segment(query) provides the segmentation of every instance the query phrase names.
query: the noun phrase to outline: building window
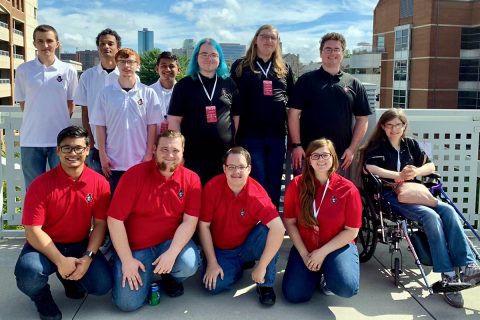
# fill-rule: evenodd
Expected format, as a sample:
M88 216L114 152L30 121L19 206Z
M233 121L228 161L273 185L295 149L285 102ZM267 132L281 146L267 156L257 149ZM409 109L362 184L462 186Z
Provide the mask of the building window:
M385 35L378 35L377 38L377 52L385 52Z
M464 27L463 29L462 27L461 42L461 49L480 49L480 27Z
M459 74L459 81L471 81L475 82L480 81L480 59L461 59L460 61Z
M393 90L393 107L397 108L401 108L405 109L406 107L406 90Z
M480 109L480 92L478 91L459 91L458 94L458 108L461 109Z
M402 29L400 30L395 31L395 51L409 50L409 29Z
M405 81L407 80L407 60L396 60L394 66L394 80Z
M413 15L413 0L401 0L400 5L400 18L405 18L414 16Z

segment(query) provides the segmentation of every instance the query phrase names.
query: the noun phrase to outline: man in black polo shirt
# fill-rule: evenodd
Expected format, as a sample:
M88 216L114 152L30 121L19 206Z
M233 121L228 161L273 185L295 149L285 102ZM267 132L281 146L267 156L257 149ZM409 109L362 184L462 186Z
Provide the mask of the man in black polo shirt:
M320 69L302 75L298 80L294 89L294 93L288 102L288 120L289 132L292 144L292 162L294 170L301 168L306 148L311 141L323 137L333 140L337 154L341 156L341 174L345 175L352 162L355 153L368 128L368 117L373 111L369 105L365 89L361 83L351 75L340 70L346 46L345 38L341 34L333 32L322 36L320 47L320 55L322 62ZM353 116L356 118L353 126Z

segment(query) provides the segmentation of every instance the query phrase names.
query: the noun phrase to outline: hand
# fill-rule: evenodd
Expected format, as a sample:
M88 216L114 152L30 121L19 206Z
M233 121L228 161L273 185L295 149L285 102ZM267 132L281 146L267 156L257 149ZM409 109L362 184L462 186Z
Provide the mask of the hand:
M153 152L147 152L144 156L142 162L146 162L152 160L153 156Z
M292 149L292 161L293 169L300 169L302 168L303 160L305 156L305 154L304 149L300 146L299 146Z
M154 273L161 274L170 273L172 269L176 259L177 255L172 253L170 250L168 250L161 255L151 264L156 266L154 270Z
M325 258L325 256L321 250L319 249L313 251L308 255L307 268L312 271L318 271L320 270L322 265Z
M255 283L262 284L266 281L265 280L266 268L261 266L258 263L257 266L253 269L252 274L252 279Z
M102 171L107 178L111 176L111 161L105 152L99 152L100 161L101 163Z
M349 148L347 148L344 152L341 158L342 162L341 163L341 168L344 170L348 169L350 166L353 160L354 156L354 152Z
M140 275L138 269L142 270L144 272L146 271L145 267L142 262L132 257L128 260L122 263L122 288L124 288L127 281L129 286L130 290L139 290L139 286L144 286Z
M224 277L224 273L223 270L219 264L215 263L216 264L207 264L207 267L206 272L203 278L203 283L205 284L205 288L211 290L216 288L216 281L219 276L223 281Z
M402 170L400 173L401 178L406 181L414 179L418 174L418 168L412 165L406 165Z
M309 258L310 253L308 252L306 252L306 253L302 255L300 254L301 257L306 267L308 268L308 264Z
M60 274L62 278L66 279L71 275L73 274L76 269L76 266L78 259L74 257L63 257L57 266L58 273Z
M92 262L92 258L85 256L84 257L77 259L75 271L68 277L65 279L72 280L79 280L84 276Z

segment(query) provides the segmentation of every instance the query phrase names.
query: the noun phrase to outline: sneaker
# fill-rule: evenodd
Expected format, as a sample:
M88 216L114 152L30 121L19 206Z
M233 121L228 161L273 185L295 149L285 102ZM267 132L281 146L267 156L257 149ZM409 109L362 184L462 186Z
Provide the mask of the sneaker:
M323 274L322 273L321 279L319 284L319 288L322 293L327 296L333 296L334 294L333 292L329 290L326 284L325 278Z
M462 282L467 282L475 286L479 284L480 284L480 266L474 263L472 263L467 266L466 265L465 271L461 273L461 278Z
M178 297L184 294L184 288L182 283L181 282L177 282L174 277L169 274L162 274L162 280L165 293L170 297Z
M268 306L272 306L275 304L276 300L276 296L274 291L272 287L261 286L257 285L256 290L258 295L259 301L262 305Z
M60 281L64 287L66 296L71 299L82 299L86 296L86 292L82 287L78 281L67 280L61 277L59 273L57 273L57 276Z
M450 305L456 308L463 308L464 304L464 300L462 295L461 292L457 291L458 292L445 292L443 295L445 301Z
M46 289L44 293L41 296L34 300L36 307L40 317L40 319L45 320L62 320L62 314L58 307L54 301L49 289Z

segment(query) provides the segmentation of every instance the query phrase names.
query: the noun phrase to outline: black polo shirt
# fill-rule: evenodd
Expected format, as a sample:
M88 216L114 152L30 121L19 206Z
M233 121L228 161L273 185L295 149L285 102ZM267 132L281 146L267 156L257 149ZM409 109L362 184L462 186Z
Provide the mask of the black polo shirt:
M336 151L340 157L351 142L353 134L352 126L353 124L352 116L367 116L373 113L368 101L367 95L364 87L358 80L349 74L341 71L337 74L333 76L321 68L307 73L300 77L295 85L293 96L288 100L288 107L291 108L302 110L300 121L300 134L302 146L305 149L311 141L324 137L332 140L335 145Z
M239 137L261 137L265 136L284 137L286 134L286 107L288 98L293 92L294 81L292 72L290 67L286 63L286 67L288 72L285 78L278 78L275 73L273 63L271 65L266 77L257 65L257 61L262 66L263 70L267 70L268 66L272 61L271 59L265 62L261 59L257 58L254 64L254 71L248 66L243 68L241 77L236 76L237 67L243 62L243 58L234 62L231 68L231 77L236 83L240 93L242 102L240 127L239 132ZM263 80L272 80L273 96L265 96L263 90Z

